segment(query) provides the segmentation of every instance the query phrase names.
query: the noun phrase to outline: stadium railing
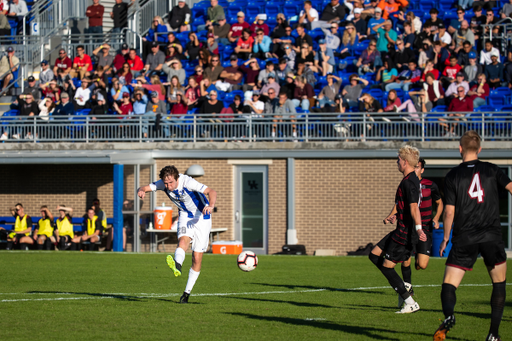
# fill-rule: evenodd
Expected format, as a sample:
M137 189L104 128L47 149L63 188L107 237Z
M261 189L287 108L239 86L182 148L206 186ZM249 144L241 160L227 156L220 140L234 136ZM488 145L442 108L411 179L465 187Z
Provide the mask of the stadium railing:
M130 29L143 35L147 33L151 27L153 18L156 16L160 16L162 19L166 18L168 14L171 10L173 6L177 5L177 0L169 0L165 1L159 0L150 0L146 2L141 4L137 2L130 8L128 16L129 24Z
M512 140L512 112L484 112L456 113L462 116L449 116L455 113L418 113L416 117L401 113L334 113L312 113L298 114L294 117L273 115L193 114L161 117L153 115L139 115L123 116L111 115L92 117L80 112L73 116L51 116L47 121L40 117L22 117L16 116L0 117L1 131L7 131L10 138L7 142L80 142L84 143L103 142L228 142L279 142L348 141L382 141L401 140L422 141L453 140L468 130L477 130L485 140L507 141ZM17 135L20 139L12 139L12 135Z

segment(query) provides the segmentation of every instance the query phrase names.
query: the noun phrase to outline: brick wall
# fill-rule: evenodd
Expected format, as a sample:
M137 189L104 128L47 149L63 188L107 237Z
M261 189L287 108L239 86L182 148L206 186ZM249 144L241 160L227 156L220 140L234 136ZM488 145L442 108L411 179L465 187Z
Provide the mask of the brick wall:
M316 249L329 249L336 250L336 255L346 255L346 251L351 251L370 242L375 244L389 231L395 226L383 225L382 220L389 214L394 202L395 191L402 177L398 171L395 160L356 160L352 159L336 160L301 160L297 159L295 164L296 172L295 176L296 206L296 225L299 244L304 244L308 254L313 254Z
M273 164L268 166L268 184L269 188L268 209L268 253L270 254L278 252L282 250L282 246L286 244L287 218L287 160L273 160Z
M113 201L113 166L108 164L94 165L33 165L25 164L21 165L1 165L0 170L0 200L2 204L0 216L10 216L9 208L19 202L23 204L26 213L32 216L40 216L39 207L46 204L54 215L59 215L55 209L58 205L63 204L75 210L74 216L82 216L86 208L96 197L100 199L101 205L108 217L112 217L113 211L112 207Z

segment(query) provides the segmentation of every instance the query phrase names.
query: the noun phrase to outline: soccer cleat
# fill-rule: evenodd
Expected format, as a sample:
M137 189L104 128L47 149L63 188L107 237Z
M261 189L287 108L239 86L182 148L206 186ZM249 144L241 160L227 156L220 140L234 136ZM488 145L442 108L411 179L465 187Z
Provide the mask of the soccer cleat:
M436 331L433 338L434 341L441 341L445 340L446 336L450 329L454 327L455 323L455 318L452 314L451 316L447 317L439 327Z
M490 332L486 339L486 341L501 341L501 338L499 336L495 336L491 333Z
M172 256L170 255L169 254L166 258L167 265L169 266L169 267L173 272L176 278L177 277L181 275L181 265L176 263Z
M396 312L398 314L402 314L413 313L419 310L420 308L417 302L413 303L415 304L409 304L405 303L405 304L401 310Z
M186 292L184 292L180 299L180 303L186 304L187 302L188 304L188 299L190 295L191 294L187 294Z
M412 284L405 282L404 281L404 285L407 291L409 292L410 296L414 296L414 292L412 288ZM402 295L398 294L398 308L401 308L404 302L404 299L400 296Z

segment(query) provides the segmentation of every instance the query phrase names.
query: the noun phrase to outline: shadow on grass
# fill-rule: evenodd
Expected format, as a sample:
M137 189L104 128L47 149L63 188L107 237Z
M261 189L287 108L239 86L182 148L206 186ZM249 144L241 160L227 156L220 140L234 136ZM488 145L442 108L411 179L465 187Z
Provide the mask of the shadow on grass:
M114 298L115 299L130 301L139 301L146 300L135 296L120 295L112 294L93 293L87 292L73 292L51 291L30 291L26 293L35 294L53 294L78 295L96 297Z
M339 308L339 307L320 304L304 302L298 302L283 300L277 300L258 298L241 297L231 296L221 296L221 298L234 299L252 301L268 302L273 303L285 303L293 305L300 307L315 308L313 307L326 308Z
M340 324L327 321L307 320L294 318L270 316L261 316L252 314L240 313L225 313L246 318L271 322L279 322L292 325L303 326L307 326L329 330L337 331L360 336L364 336L370 339L383 340L399 340L400 338L387 337L382 335L384 333L399 334L403 338L404 335L411 335L410 339L413 340L427 338L431 339L433 334L428 334L416 332L408 332L364 326L359 326L344 324ZM455 340L462 340L457 338L451 338Z
M249 284L258 285L272 287L287 288L293 290L301 289L308 290L321 290L330 291L337 292L335 291L342 292L352 292L356 293L361 292L372 294L382 294L386 292L383 290L379 291L369 290L348 289L337 288L327 287L323 287L307 285L282 284L260 283L253 283L255 282Z

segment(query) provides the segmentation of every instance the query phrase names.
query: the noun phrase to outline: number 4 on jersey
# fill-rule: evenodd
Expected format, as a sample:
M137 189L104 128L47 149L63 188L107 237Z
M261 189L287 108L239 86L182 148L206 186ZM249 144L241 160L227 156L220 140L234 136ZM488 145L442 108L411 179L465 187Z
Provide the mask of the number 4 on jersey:
M478 203L482 203L484 200L484 191L482 188L479 173L475 173L473 177L468 193L471 198L474 199L478 199Z

